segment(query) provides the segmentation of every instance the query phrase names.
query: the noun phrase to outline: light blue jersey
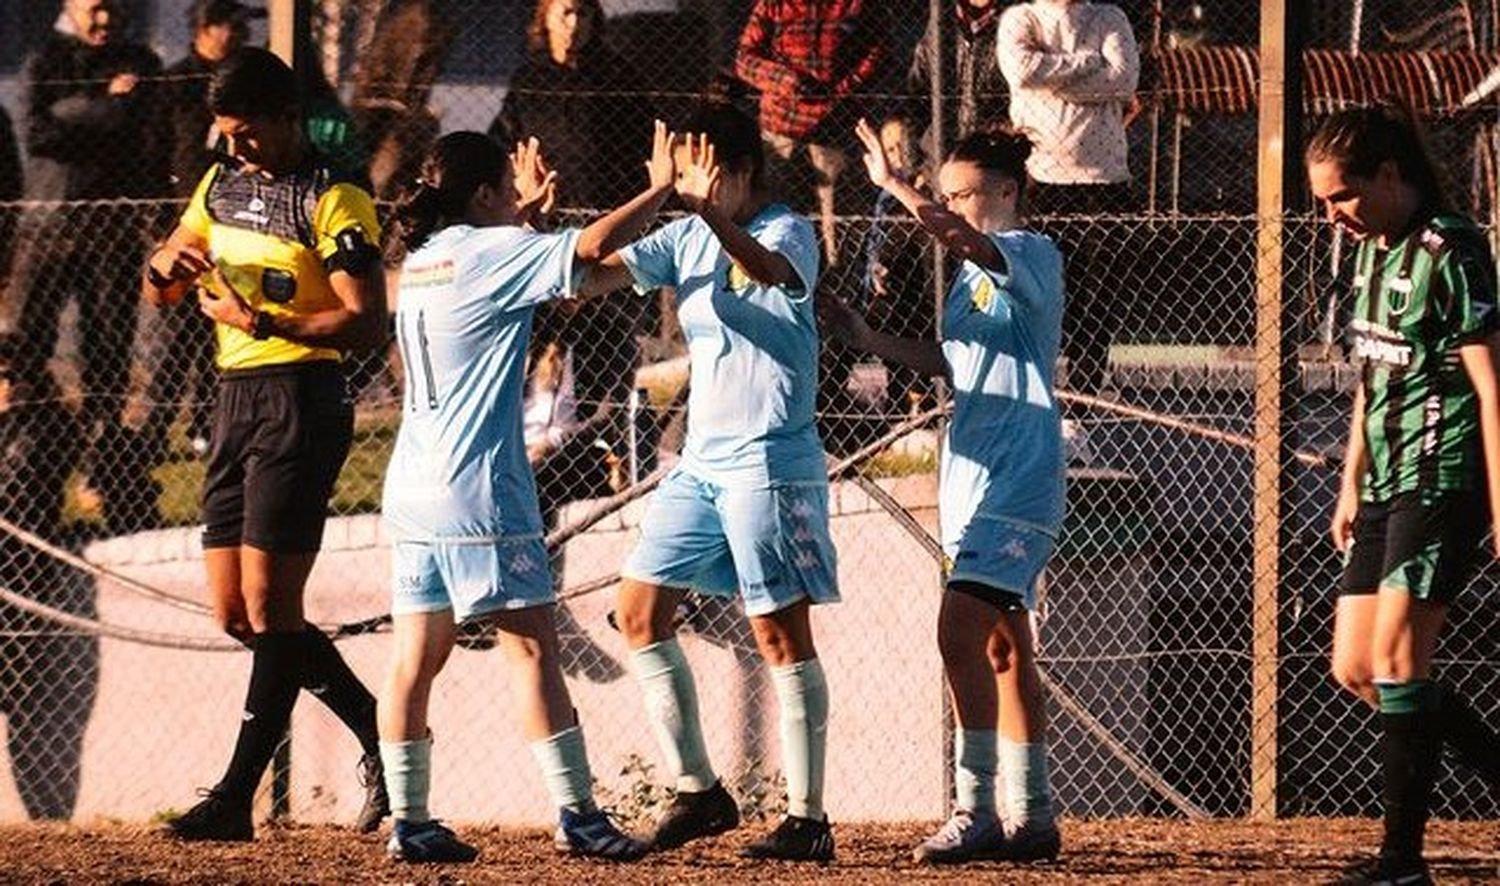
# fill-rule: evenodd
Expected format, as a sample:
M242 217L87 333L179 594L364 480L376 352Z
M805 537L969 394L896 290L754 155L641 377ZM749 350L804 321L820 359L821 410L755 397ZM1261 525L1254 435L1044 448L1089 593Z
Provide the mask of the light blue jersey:
M750 280L731 260L706 222L696 215L669 224L619 252L641 292L666 286L675 287L679 320L689 346L691 369L687 438L681 467L696 477L726 488L761 488L791 482L825 480L824 451L814 421L819 349L813 298L819 263L818 239L811 224L779 203L765 207L745 228L760 244L788 259L799 281L794 287L763 286Z
M533 475L523 446L522 411L525 359L536 304L575 292L574 259L578 230L543 235L518 227L475 227L460 225L442 229L404 261L395 324L406 374L403 419L386 476L382 509L393 542L497 539L542 533Z
M1050 239L1028 231L1008 231L989 235L1006 259L1004 271L988 271L969 261L962 264L948 293L943 314L942 347L954 388L954 411L943 453L940 512L943 540L952 557L971 522L981 516L1030 527L1054 537L1062 524L1064 508L1064 463L1059 412L1053 393L1054 369L1058 353L1064 297L1061 255Z

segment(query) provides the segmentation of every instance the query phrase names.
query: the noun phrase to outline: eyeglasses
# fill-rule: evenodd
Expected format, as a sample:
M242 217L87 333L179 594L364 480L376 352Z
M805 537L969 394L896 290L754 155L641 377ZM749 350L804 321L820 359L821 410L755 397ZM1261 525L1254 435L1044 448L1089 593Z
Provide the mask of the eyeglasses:
M978 186L974 186L956 191L943 193L940 196L941 201L944 206L951 206L953 203L970 198L980 190Z

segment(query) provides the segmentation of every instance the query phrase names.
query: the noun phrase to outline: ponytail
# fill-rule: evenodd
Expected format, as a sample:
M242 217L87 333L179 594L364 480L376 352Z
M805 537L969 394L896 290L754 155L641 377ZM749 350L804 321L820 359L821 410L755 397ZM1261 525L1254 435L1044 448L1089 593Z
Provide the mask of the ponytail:
M396 265L410 252L421 248L429 238L443 228L464 221L472 197L481 185L501 186L510 161L503 148L491 138L479 132L464 131L447 134L437 141L424 159L419 177L398 203L394 215L394 234L389 244L387 260Z

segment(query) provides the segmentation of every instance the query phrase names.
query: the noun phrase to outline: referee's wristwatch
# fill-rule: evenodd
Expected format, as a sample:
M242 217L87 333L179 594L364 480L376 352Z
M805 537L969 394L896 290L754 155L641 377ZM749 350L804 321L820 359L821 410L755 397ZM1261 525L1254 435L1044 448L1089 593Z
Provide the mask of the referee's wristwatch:
M274 333L273 322L271 315L263 311L253 311L249 332L252 338L259 340L269 339Z

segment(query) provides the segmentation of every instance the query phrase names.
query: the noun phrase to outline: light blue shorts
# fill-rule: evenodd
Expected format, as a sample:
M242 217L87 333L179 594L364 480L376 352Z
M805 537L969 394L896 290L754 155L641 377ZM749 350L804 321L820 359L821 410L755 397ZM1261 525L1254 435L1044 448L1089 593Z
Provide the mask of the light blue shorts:
M1028 611L1035 608L1037 580L1054 552L1057 543L1050 534L1036 527L1002 518L976 515L965 528L957 544L945 545L949 582L963 581L972 582L1018 595Z
M501 611L521 609L556 602L544 540L537 536L508 539L455 542L396 542L392 547L392 615L442 611L452 608L456 622Z
M700 479L678 469L669 474L655 492L641 527L641 538L622 571L625 577L662 586L691 589L716 596L733 596L737 590L743 595L745 613L754 617L778 611L805 599L814 604L838 602L836 554L829 535L828 490L824 482L756 489L728 489Z

